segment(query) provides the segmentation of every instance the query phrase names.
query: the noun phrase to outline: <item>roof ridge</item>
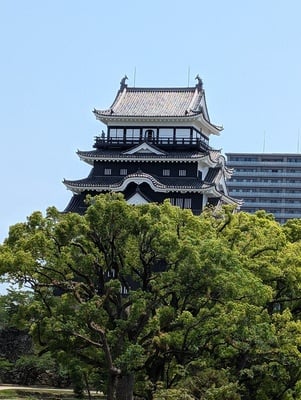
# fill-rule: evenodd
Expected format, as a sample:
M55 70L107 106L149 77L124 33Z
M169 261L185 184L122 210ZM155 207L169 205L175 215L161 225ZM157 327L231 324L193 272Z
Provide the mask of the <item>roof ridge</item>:
M196 88L197 87L127 87L127 91L192 91L194 92Z

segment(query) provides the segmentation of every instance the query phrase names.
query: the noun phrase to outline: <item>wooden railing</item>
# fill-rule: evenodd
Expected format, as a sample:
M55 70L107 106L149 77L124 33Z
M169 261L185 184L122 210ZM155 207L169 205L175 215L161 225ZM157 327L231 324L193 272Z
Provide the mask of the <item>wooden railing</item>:
M105 138L98 136L95 139L95 147L101 147L109 145L137 145L141 143L146 142L150 144L159 145L168 145L193 146L200 147L198 146L204 147L210 149L209 143L198 138L181 138L179 137L174 139L172 138L167 138L161 137L157 139L153 137L151 140L147 140L138 138Z

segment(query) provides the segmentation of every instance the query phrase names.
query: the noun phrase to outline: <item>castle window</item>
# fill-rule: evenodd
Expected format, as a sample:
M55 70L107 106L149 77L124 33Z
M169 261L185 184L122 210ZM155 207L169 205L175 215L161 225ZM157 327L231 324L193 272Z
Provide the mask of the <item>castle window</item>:
M176 135L178 139L180 138L184 138L189 139L191 135L191 131L190 128L177 128L176 131Z
M127 128L126 131L126 135L127 139L133 139L137 140L141 139L141 132L140 128Z
M128 290L126 286L122 285L121 288L121 294L123 295L127 295L128 294Z
M124 129L122 128L110 128L109 133L111 138L116 139L123 139L124 133Z
M172 205L177 206L181 208L183 208L184 203L184 199L182 198L170 198L170 201Z
M174 204L177 206L181 208L183 208L183 200L185 199L181 198L176 198L173 200L175 200Z
M174 139L174 129L172 128L160 128L159 135L160 135L160 139L162 143L172 143Z
M179 172L179 176L186 176L186 169L180 169Z
M127 169L125 168L121 169L120 170L120 175L124 176L127 175Z
M163 176L170 176L170 169L163 169Z
M184 208L191 209L191 198L185 198L184 201Z
M105 168L104 171L104 175L111 175L112 173L112 172L111 168Z
M150 129L147 129L145 132L145 139L148 141L152 141L154 138L154 130Z

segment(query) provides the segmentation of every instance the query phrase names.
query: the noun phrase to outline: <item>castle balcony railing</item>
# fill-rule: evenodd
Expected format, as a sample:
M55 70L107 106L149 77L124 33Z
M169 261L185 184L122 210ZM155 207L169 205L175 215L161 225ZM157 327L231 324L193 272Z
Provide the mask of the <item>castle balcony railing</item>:
M125 149L146 142L164 149L174 150L197 149L211 150L211 148L207 142L201 139L197 138L187 138L182 137L172 138L164 138L164 137L148 139L142 138L110 138L105 138L99 136L95 137L95 141L94 148L120 148Z

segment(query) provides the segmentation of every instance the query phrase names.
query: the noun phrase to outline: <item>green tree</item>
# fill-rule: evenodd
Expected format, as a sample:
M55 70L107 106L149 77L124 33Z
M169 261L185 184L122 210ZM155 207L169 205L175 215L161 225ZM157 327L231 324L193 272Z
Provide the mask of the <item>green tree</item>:
M157 309L160 331L154 338L155 347L153 371L161 360L158 377L153 381L163 380L166 388L189 388L194 396L201 399L285 399L288 393L297 393L298 382L300 378L300 322L292 313L300 292L298 250L293 260L291 246L287 241L280 225L275 222L271 216L264 213L253 215L243 213L233 214L226 211L219 216L208 214L202 215L199 230L197 222L191 231L184 232L189 225L183 226L181 232L183 240L177 243L177 252L172 254L175 264L170 263L169 268L164 274L166 305ZM282 303L279 308L280 294Z
M299 243L289 241L287 232L269 215L261 212L254 215L235 213L227 208L218 212L207 211L200 216L193 216L190 211L173 207L167 202L161 205L151 204L135 207L127 205L120 194L90 197L90 205L85 215L61 214L53 208L49 209L45 218L38 212L31 215L25 223L14 225L0 251L0 267L3 274L20 284L31 288L34 298L24 309L23 318L28 323L32 335L43 351L49 351L62 363L69 366L82 384L79 391L83 388L85 376L95 374L107 382L107 396L109 400L132 399L134 391L142 397L149 399L180 398L250 400L278 399L285 400L296 397L300 391L300 353L301 331L298 308L300 294Z
M223 367L227 362L235 376L239 376L239 382L245 399L286 399L289 393L297 392L298 382L300 378L300 323L298 315L300 293L300 248L299 244L287 242L286 228L276 223L272 216L263 212L259 212L254 215L239 213L222 220L218 223L217 229L226 241L225 248L230 248L232 255L236 253L243 267L252 274L251 278L259 280L267 296L254 289L253 298L248 299L248 307L237 322L233 321L235 336L231 334L231 340L228 344L229 349L233 348L233 355L223 360ZM246 298L239 304L242 306Z
M301 240L301 219L289 219L285 224L283 227L283 230L289 241L293 243Z
M68 382L68 376L60 367L56 361L47 353L40 352L39 346L34 344L28 332L24 311L29 307L33 297L32 293L28 291L26 292L9 289L5 295L0 296L0 319L1 323L0 332L0 346L1 350L0 375L0 380L7 383L17 383L23 385L32 384L36 383L58 385Z
M85 216L73 214L62 215L54 209L49 209L45 219L38 211L31 215L26 223L18 224L11 228L9 236L1 250L1 264L3 273L8 273L11 279L33 290L34 298L27 310L26 318L30 321L31 333L36 341L58 357L63 353L79 359L95 367L106 371L108 381L107 390L108 399L123 398L129 399L133 390L133 372L143 365L145 357L139 338L144 332L160 301L162 295L156 284L157 276L154 270L163 264L169 246L173 246L170 234L172 224L165 216L165 210L172 208L168 203L163 206L149 205L140 208L128 206L120 195L109 195L91 199L91 204Z

